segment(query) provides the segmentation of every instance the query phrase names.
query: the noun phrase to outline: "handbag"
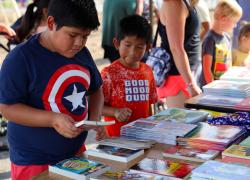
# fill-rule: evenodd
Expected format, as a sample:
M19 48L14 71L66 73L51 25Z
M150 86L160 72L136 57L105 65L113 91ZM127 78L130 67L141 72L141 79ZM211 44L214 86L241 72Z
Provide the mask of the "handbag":
M151 48L149 52L146 60L146 64L150 66L153 72L154 77L156 84L157 87L162 87L160 86L164 85L166 77L167 77L169 72L171 68L171 56L164 48L160 47L156 47L157 39L159 32L159 24L158 24L156 32L153 43L153 47Z

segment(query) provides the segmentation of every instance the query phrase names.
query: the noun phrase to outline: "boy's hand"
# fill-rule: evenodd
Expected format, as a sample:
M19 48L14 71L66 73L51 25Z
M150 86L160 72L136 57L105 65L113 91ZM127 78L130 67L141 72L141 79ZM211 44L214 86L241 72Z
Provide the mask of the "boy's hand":
M73 138L77 137L80 133L82 133L83 130L84 129L75 127L74 123L75 123L73 119L69 116L65 114L63 114L57 113L54 117L52 122L52 126L58 133L67 138Z
M119 108L115 109L114 115L119 122L123 122L128 120L130 117L132 113L132 110L128 108L124 108L118 109Z
M107 138L107 134L105 128L102 126L96 126L95 130L97 134L96 135L96 140L99 141L103 139L106 139Z

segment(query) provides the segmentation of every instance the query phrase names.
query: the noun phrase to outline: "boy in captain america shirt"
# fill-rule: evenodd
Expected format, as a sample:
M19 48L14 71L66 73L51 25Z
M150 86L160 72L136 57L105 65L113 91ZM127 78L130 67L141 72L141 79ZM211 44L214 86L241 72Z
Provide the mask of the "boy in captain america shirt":
M8 137L10 149L11 169L12 180L24 180L29 179L47 169L49 165L73 156L77 153L84 143L89 127L83 126L79 128L74 127L74 123L84 119L99 120L103 104L102 81L100 74L88 50L85 46L87 38L93 30L97 29L99 23L96 8L93 0L52 0L49 6L47 24L47 31L32 37L26 42L16 47L5 59L0 74L0 113L9 120L8 127ZM105 132L103 128L94 127L97 131L99 138L105 137ZM88 106L88 98L90 103Z
M131 15L133 16L128 16L122 19L120 23L120 31L117 38L114 39L114 45L118 50L120 55L119 59L115 61L109 66L103 69L101 73L103 80L103 87L105 103L103 109L103 113L105 121L109 121L116 120L116 124L105 127L109 136L120 136L120 127L139 118L145 118L153 114L152 113L151 104L156 103L157 97L154 76L153 78L153 73L150 67L141 61L141 59L150 46L151 36L151 27L145 18L137 15Z

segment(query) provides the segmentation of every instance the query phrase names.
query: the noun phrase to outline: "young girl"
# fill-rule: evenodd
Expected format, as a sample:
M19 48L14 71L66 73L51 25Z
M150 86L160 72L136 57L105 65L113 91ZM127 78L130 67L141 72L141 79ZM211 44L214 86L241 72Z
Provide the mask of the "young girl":
M46 24L48 7L50 0L33 0L35 1L28 6L24 16L22 17L20 26L19 26L15 29L17 37L17 41L20 43L24 41L24 40L28 38L32 35L39 33L45 30L46 30Z
M239 33L238 40L238 48L233 50L233 66L245 66L250 67L250 23L245 21L243 21L242 24L242 26Z

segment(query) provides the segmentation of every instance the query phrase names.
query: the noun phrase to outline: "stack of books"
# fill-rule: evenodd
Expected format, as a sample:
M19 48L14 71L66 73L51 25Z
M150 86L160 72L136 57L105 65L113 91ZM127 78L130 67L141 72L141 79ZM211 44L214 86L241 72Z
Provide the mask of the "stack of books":
M250 165L250 147L248 146L236 145L232 145L224 151L222 153L222 160L223 162L232 163L239 163L245 165Z
M210 160L204 163L200 166L193 170L191 174L191 179L208 180L249 180L250 178L250 168L248 167L243 166L234 164L230 164L222 162Z
M225 125L215 126L204 122L200 122L198 128L194 131L190 133L183 138L179 137L177 141L179 145L189 145L189 146L201 149L208 150L210 149L215 150L222 151L232 144L238 141L243 139L246 132L244 128L236 126Z
M199 104L214 106L232 107L237 107L235 106L239 104L245 99L243 98L239 98L223 96L209 95L204 95L199 98Z
M97 143L96 145L92 145L92 148L88 149L85 153L89 158L94 157L100 159L107 159L115 161L123 162L124 163L128 163L133 160L144 155L144 149L149 149L157 142L153 141L138 140L132 139L128 139L124 137L115 137L113 138L108 138L98 142Z
M64 160L54 165L50 165L49 168L49 172L51 172L65 176L73 179L82 180L86 179L87 180L91 178L99 175L111 169L111 167L107 166L97 162L91 161L87 159L78 157L72 157L72 158Z
M238 98L245 98L249 96L250 96L250 83L248 82L242 82L230 81L216 80L204 86L203 87L204 93L205 95L224 96Z
M155 140L156 142L168 144L176 145L176 138L179 137L183 137L191 131L195 129L198 126L193 124L179 123L173 122L166 120L161 120L159 121L148 118L144 119L142 118L122 126L121 131L121 135L127 137L131 138L140 139Z
M219 78L222 80L227 80L241 82L250 82L250 69L246 67L234 67L236 66L232 67Z
M244 99L233 107L236 109L238 109L242 111L242 110L249 111L250 111L250 97L248 97Z
M143 172L147 174L154 175L159 175L167 177L179 178L183 178L189 174L196 166L197 165L184 163L173 161L165 160L150 158L146 158L142 160L136 165L134 166L130 169L130 172L136 173L140 173Z

